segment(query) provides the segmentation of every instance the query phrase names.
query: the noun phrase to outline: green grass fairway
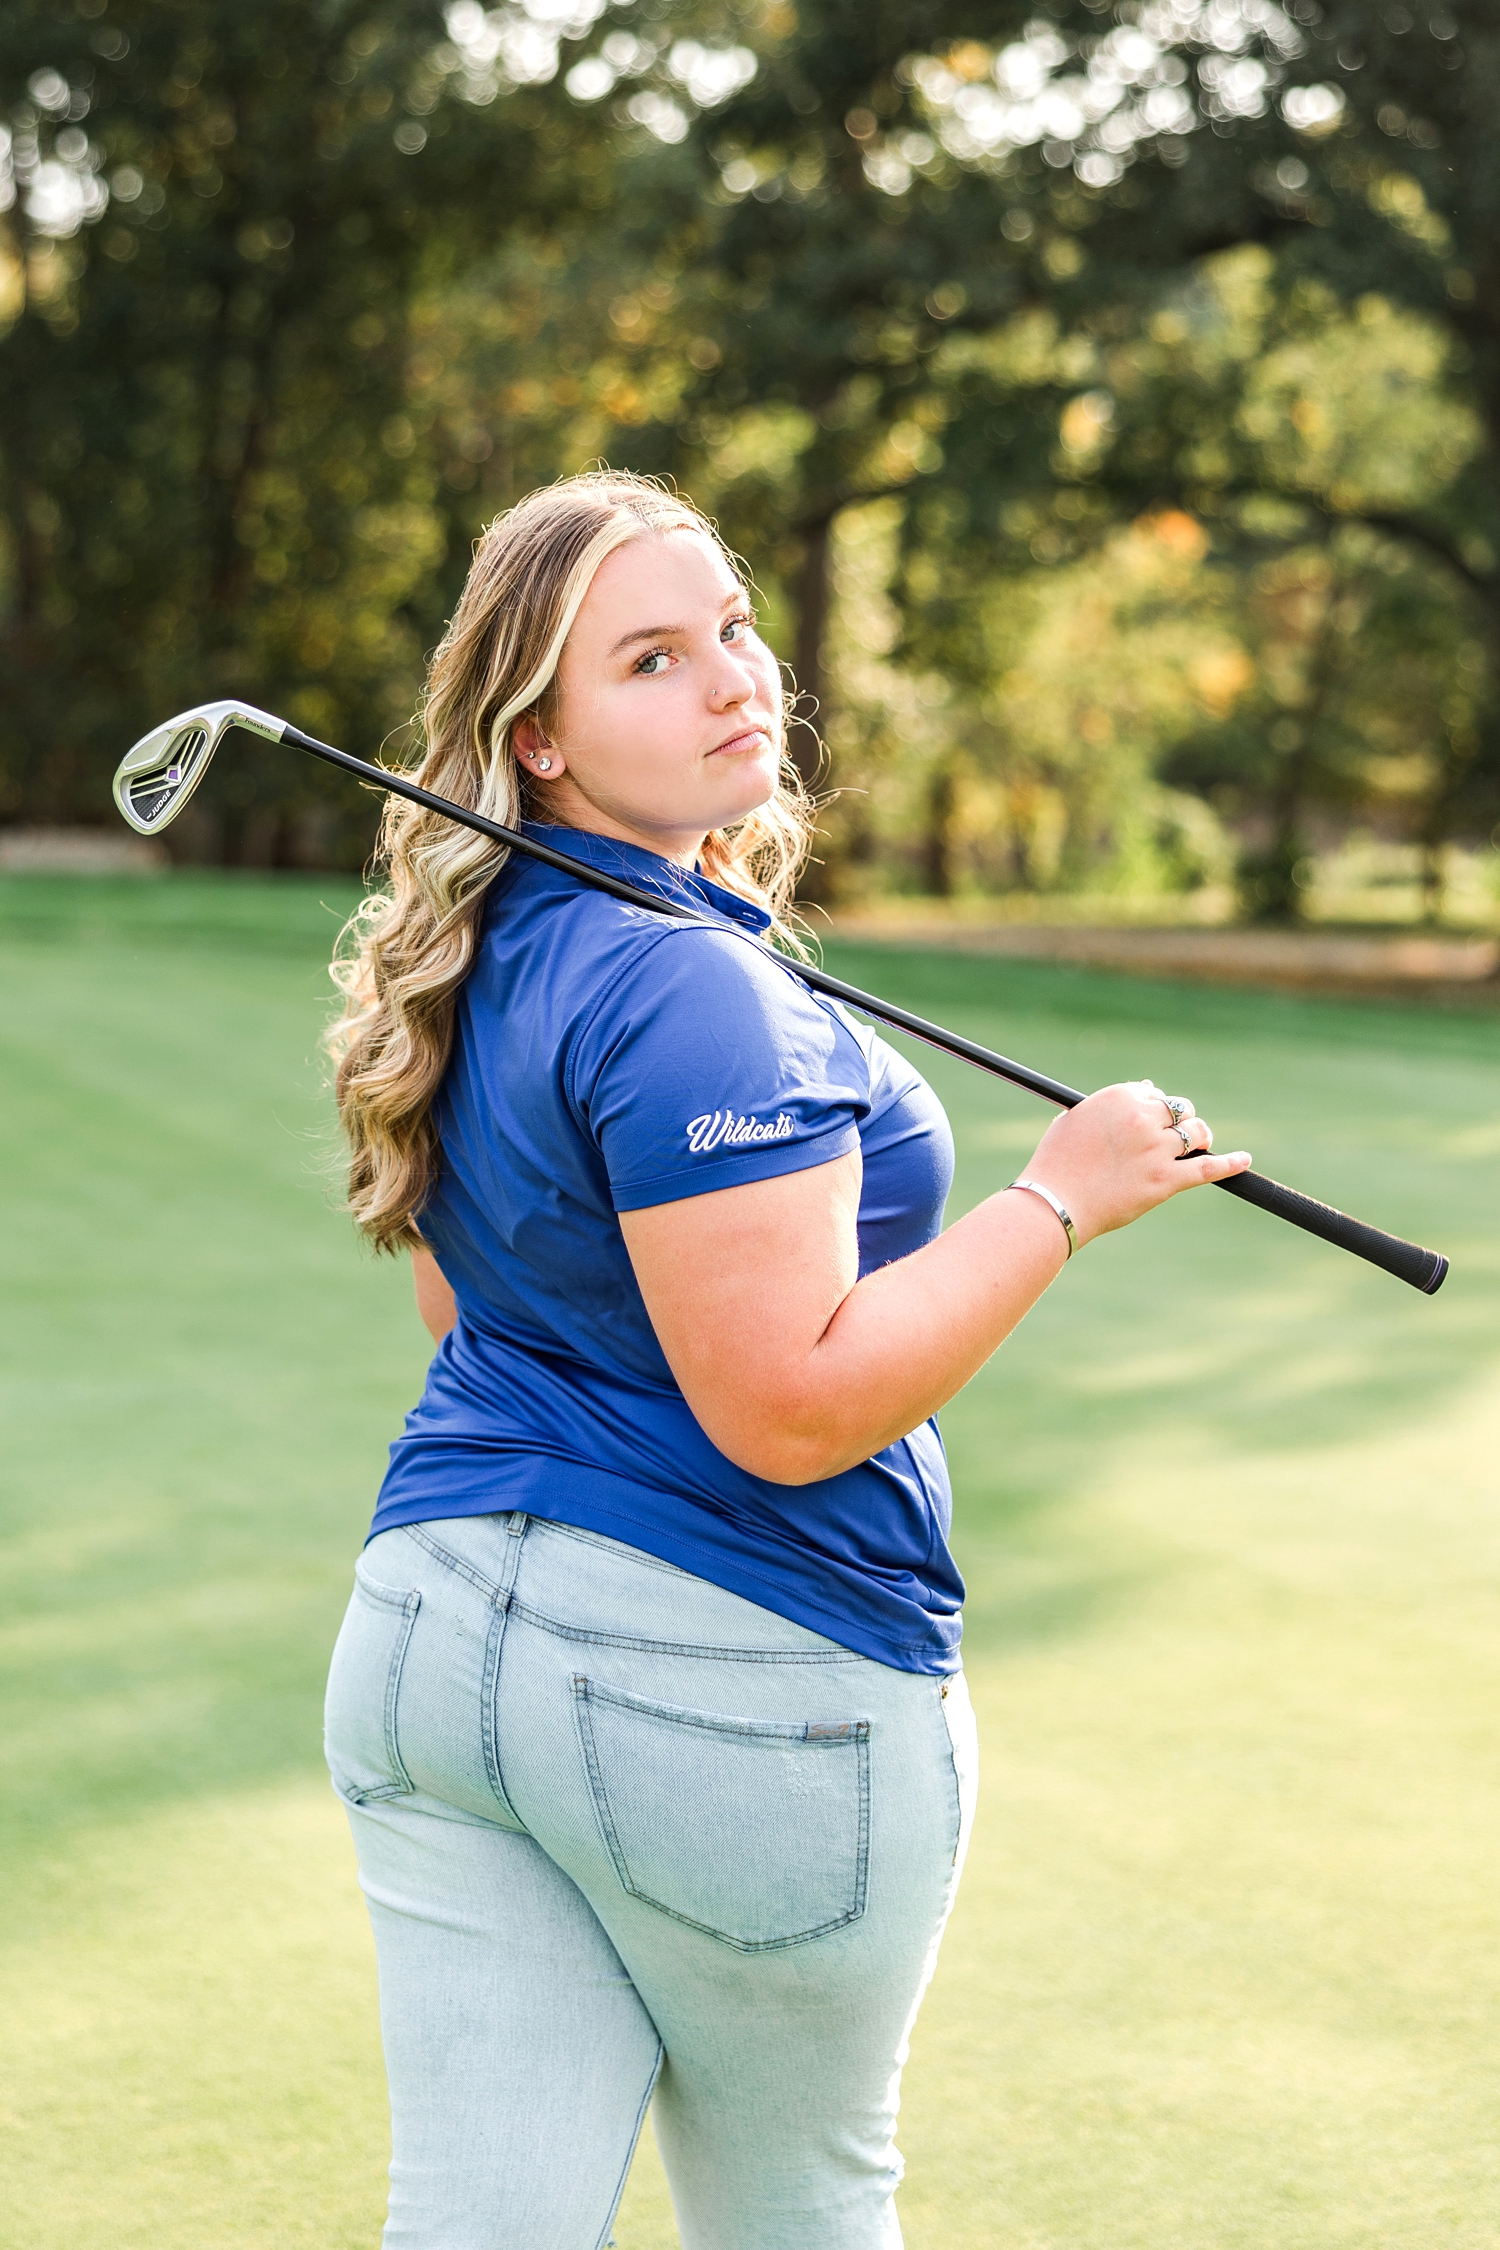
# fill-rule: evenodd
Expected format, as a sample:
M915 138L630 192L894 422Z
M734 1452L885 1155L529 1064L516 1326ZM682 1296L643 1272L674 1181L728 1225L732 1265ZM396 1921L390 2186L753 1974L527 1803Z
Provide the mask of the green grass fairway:
M904 2227L912 2250L1486 2250L1500 2237L1500 1636L1500 1207L1500 1038L1494 1020L1137 983L1036 965L841 948L837 969L1077 1083L1146 1073L1185 1092L1266 1170L1453 1255L1453 1277L1434 1301L1211 1191L1090 1249L944 1421L957 1482L957 1545L972 1586L966 1652L984 1733L986 1789L969 1873L906 2077ZM136 884L14 878L0 885L5 1753L3 2239L16 2250L375 2250L386 2152L371 1951L344 1826L319 1764L320 1683L388 1442L426 1360L405 1272L372 1263L331 1208L328 1115L316 1052L329 943L352 894L338 881L181 878ZM924 1058L955 1119L965 1205L1018 1172L1047 1113L955 1064ZM619 2250L670 2250L676 2241L653 2149L644 2147L618 2228Z

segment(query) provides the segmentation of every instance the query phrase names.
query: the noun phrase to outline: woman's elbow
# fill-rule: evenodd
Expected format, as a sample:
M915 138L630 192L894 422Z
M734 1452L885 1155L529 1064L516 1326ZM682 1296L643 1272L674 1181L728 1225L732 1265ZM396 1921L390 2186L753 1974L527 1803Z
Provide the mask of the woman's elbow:
M779 1417L764 1415L747 1422L717 1429L706 1423L707 1433L722 1453L738 1468L767 1482L792 1487L806 1486L833 1477L868 1457L869 1447L852 1440L847 1434L820 1429L798 1429Z
M714 1446L741 1471L774 1484L799 1488L831 1478L867 1459L888 1437L869 1410L870 1402L847 1391L828 1371L788 1356L768 1365L746 1363L701 1371L708 1379L694 1379L700 1371L690 1370L682 1388L687 1405Z

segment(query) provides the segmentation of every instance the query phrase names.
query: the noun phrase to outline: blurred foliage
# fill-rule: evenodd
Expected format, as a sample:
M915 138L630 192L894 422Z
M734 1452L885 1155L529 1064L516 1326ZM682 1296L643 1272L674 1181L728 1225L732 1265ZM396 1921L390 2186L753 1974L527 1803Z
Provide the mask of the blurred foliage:
M412 304L434 277L482 257L517 196L535 213L581 213L605 151L563 111L517 88L510 133L470 102L443 102L442 14L430 5L310 10L281 0L248 11L221 3L117 6L82 0L73 8L14 7L0 23L0 56L25 91L11 106L15 185L3 468L7 613L0 650L6 720L0 774L7 810L38 818L100 814L119 747L167 712L210 694L241 694L313 727L375 743L409 717L424 646L441 622L449 524L437 502L444 438L427 409ZM216 827L223 857L280 857L298 815L348 816L352 797L321 778L248 760L222 761L196 827ZM360 838L369 817L352 798Z
M678 477L753 561L770 629L801 689L796 747L807 774L833 784L812 895L896 887L1193 889L1238 873L1248 912L1296 915L1314 851L1360 825L1418 845L1436 912L1450 839L1484 840L1500 815L1500 499L1499 178L1491 158L1500 26L1486 0L1423 13L1322 0L1051 0L540 0L335 0L234 11L217 0L14 0L0 23L0 323L7 409L0 435L0 819L98 819L119 750L152 721L208 693L240 693L352 747L396 746L479 526L529 487L598 458ZM222 762L173 840L192 857L357 864L373 808L334 776L250 756Z

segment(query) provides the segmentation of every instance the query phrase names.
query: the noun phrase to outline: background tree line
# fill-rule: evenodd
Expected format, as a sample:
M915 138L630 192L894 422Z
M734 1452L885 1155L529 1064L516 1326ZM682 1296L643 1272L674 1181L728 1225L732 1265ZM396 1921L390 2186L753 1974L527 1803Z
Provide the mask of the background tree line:
M531 486L597 458L677 477L754 562L772 634L801 690L797 756L831 802L812 889L1182 888L1236 878L1249 912L1296 914L1313 846L1355 821L1416 843L1435 910L1451 841L1486 840L1500 815L1500 182L1492 157L1500 20L1486 0L1376 7L1363 0L1056 0L1046 9L993 0L428 0L13 0L0 32L0 820L100 820L121 748L162 715L208 694L239 693L337 741L400 755L422 671L483 522ZM179 848L233 864L358 864L374 825L370 801L313 768L252 757L220 762Z

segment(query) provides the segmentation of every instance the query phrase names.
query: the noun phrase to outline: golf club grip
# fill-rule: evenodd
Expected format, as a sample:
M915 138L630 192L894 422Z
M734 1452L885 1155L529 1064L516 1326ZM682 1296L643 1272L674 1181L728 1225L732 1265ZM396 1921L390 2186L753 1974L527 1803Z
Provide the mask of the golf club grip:
M1250 1171L1215 1183L1222 1190L1252 1204L1379 1267L1427 1295L1437 1292L1449 1270L1445 1256L1384 1232L1263 1175Z
M283 723L281 741L571 876L585 886L671 918L698 920L692 909L604 872L427 790L409 779L357 758ZM1430 1296L1440 1287L1449 1267L1446 1257L1384 1233L1264 1176L1249 1172L1214 1185L1379 1267ZM999 1054L808 964L782 957L804 983L926 1043L1063 1108L1074 1108L1087 1097L1080 1091Z
M1435 1293L1448 1273L1448 1260L1439 1253L1395 1237L1254 1171L1212 1184L1379 1267L1428 1295ZM1044 1076L916 1016L802 964L793 965L813 989L822 990L927 1043L1069 1109L1086 1098L1078 1090Z

